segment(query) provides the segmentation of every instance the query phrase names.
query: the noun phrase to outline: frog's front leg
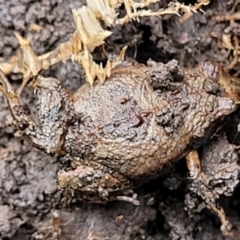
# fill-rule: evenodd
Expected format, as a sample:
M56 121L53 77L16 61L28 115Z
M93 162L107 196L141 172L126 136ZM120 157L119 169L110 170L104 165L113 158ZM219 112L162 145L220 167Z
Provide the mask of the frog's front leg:
M131 182L125 177L119 174L97 164L93 167L81 165L77 166L74 170L67 170L69 171L61 170L58 173L58 186L62 189L74 190L78 190L82 192L82 197L87 200L94 202L103 202L115 200L124 201L130 202L136 205L139 205L139 201L133 195L133 197L118 195L123 191L127 189L131 189Z
M227 218L224 211L222 207L217 204L217 200L219 197L218 193L210 186L210 179L203 172L202 173L200 160L197 151L193 151L188 154L186 158L187 162L187 166L190 172L190 179L191 181L190 190L202 198L208 207L215 212L218 216L221 222L221 230L224 235L231 235L230 229L231 230L232 229L232 225L231 224Z
M64 140L66 130L69 124L74 118L74 110L72 98L65 88L60 83L58 80L51 78L44 78L40 76L30 84L30 88L34 90L34 93L37 100L37 107L40 126L38 127L31 117L28 110L23 106L19 98L2 72L0 72L0 90L3 92L7 99L13 119L13 123L20 132L24 139L31 143L36 147L49 153L61 152L61 148Z

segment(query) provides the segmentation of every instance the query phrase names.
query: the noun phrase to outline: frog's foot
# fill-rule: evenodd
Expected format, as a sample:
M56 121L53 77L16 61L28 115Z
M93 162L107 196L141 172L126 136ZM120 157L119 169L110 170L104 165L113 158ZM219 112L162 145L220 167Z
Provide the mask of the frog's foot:
M69 171L61 170L58 173L58 186L62 189L78 190L82 192L85 199L95 202L103 202L115 200L125 201L130 202L136 205L139 205L139 201L133 197L123 196L116 196L115 194L125 189L130 188L130 184L128 180L124 177L118 174L114 173L111 174L101 169L81 165L72 170L67 170Z
M63 138L68 125L74 117L74 112L73 101L67 91L56 79L39 77L34 81L32 83L31 88L33 88L37 99L40 127L37 126L31 117L28 109L22 105L22 103L9 82L2 72L0 70L0 91L2 91L7 99L15 127L20 131L21 136L36 147L48 153L60 152L63 142Z
M191 183L190 190L202 198L207 206L213 211L216 213L219 218L221 222L221 230L224 235L231 235L230 229L231 230L232 229L232 225L231 224L227 218L224 211L221 206L217 205L217 200L220 196L210 186L208 177L201 171L201 166L198 154L196 151L191 151L186 158L187 162L187 165L190 172L190 178L192 182Z
M203 146L204 151L202 151L201 156L201 161L202 171L207 175L210 180L210 184L219 195L231 196L239 182L239 177L240 167L238 164L238 160L239 160L235 145L229 143L226 136L224 132L222 132L211 139L207 144Z

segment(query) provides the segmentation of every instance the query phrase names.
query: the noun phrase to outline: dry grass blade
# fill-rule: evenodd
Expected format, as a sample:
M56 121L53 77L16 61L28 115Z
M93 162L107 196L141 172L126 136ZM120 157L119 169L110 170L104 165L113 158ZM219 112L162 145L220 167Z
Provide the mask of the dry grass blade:
M149 5L161 1L159 0L141 0L137 1L129 0L87 0L87 5L73 11L73 16L76 26L76 30L67 42L61 44L54 50L40 56L36 56L30 46L29 42L18 34L16 36L20 44L22 55L7 63L0 63L0 68L5 74L9 74L11 72L18 72L23 74L23 83L18 93L20 94L21 90L31 77L36 76L43 69L47 69L52 65L61 61L66 62L69 58L82 64L87 76L87 80L91 85L97 77L102 84L110 74L112 69L119 63L119 59L123 59L121 55L115 62L108 62L104 69L101 64L99 66L94 62L90 53L98 46L103 45L106 38L110 36L113 33L104 29L100 23L100 19L108 26L114 27L118 24L123 24L132 20L139 20L140 17L159 16L169 14L179 14L181 12L196 12L203 5L207 5L210 0L202 0L198 2L193 6L188 6L176 2L171 4L165 9L160 9L156 12L146 9ZM123 18L117 18L116 8L122 4L124 5L127 13Z
M201 10L202 12L201 8L202 6L206 6L207 5L210 3L210 0L201 0L194 5L194 6L189 9L189 7L185 6L185 10L187 10L185 14L179 19L179 23L182 24L186 21L191 17L192 17L193 13L194 13L198 10Z
M218 47L220 48L224 48L228 50L234 50L234 46L233 46L231 38L231 34L222 34L219 36L220 35L215 32L211 32L211 37L216 38L218 42L216 43L218 43Z
M94 13L94 16L98 19L102 19L108 27L109 26L113 26L116 17L116 13L114 7L112 6L117 6L117 1L111 4L110 1L106 0L101 1L91 0L87 0L87 5L90 10ZM113 4L115 5L112 5Z
M3 62L1 63L0 64L0 70L3 72L5 72L3 73L7 75L13 72L13 64L7 62Z
M86 77L91 86L92 84L93 86L95 79L98 79L100 83L104 83L105 79L109 77L111 74L111 70L116 67L116 65L120 64L124 59L125 52L127 48L128 47L124 47L118 56L113 60L115 61L108 60L105 67L102 66L102 64L96 64L93 60L91 55L88 51L87 48L81 55L77 56L73 56L73 60L78 62L81 63L84 69L86 74Z
M101 26L100 23L95 16L93 11L85 6L83 6L83 7L77 10L73 10L73 15L79 37L83 44L85 46L90 49L94 48L103 44L105 39L110 36L112 32L104 30Z

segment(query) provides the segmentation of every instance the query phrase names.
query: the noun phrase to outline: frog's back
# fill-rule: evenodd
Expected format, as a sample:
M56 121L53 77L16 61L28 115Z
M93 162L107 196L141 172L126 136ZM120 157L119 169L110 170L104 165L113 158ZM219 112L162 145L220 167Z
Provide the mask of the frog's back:
M163 168L180 158L186 155L192 148L194 144L201 144L204 139L212 129L213 124L218 118L231 112L234 108L233 103L230 99L218 97L195 88L191 87L186 79L176 85L174 89L166 89L160 92L155 91L150 84L151 80L145 69L133 68L125 68L115 72L104 84L88 88L75 102L75 108L80 120L78 127L78 132L79 136L75 138L75 142L72 147L72 154L81 158L90 159L132 178L137 178L143 176L153 176L159 174ZM69 137L76 133L76 130L70 130Z

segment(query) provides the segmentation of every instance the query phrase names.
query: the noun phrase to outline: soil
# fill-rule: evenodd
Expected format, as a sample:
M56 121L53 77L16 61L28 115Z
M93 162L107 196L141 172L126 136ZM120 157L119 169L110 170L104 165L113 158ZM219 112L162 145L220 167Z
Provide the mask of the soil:
M234 227L234 232L236 237L230 238L223 237L220 231L220 223L217 217L205 208L190 218L184 208L184 204L187 185L187 169L184 161L180 161L175 170L170 173L165 177L146 184L137 191L142 205L136 206L128 203L114 202L104 205L81 202L74 198L60 193L57 188L56 181L56 173L60 166L58 156L49 156L33 148L24 141L17 137L13 128L5 125L9 115L9 110L6 101L0 92L0 239L22 240L29 239L57 239L56 233L61 234L61 239L87 239L136 240L141 239L156 240L165 239L184 240L203 239L237 239L240 232L240 186L236 189L232 197L222 197L220 201ZM127 51L127 56L144 63L150 58L157 61L167 62L172 59L177 59L182 67L192 67L203 61L210 60L221 64L229 69L231 74L239 76L238 63L230 65L234 57L234 51L229 45L235 46L240 33L240 26L238 21L227 21L221 22L214 20L212 16L231 14L238 12L240 7L239 0L233 1L212 0L210 4L203 8L204 13L198 12L185 19L174 16L168 16L161 18L142 18L139 23L133 22L115 28L112 36L107 39L106 48L108 52L117 52L126 44L130 45ZM26 0L0 0L0 57L5 61L16 53L19 46L14 34L16 30L22 35L31 39L31 45L34 51L38 54L46 53L68 39L74 30L74 23L70 9L82 6L85 1L77 0L42 0L38 1ZM84 74L80 66L69 61L65 64L57 64L42 74L58 78L73 92L82 84ZM226 122L230 142L240 144L237 131L238 113L234 113ZM25 89L21 97L22 101L27 104L33 114L37 114L31 92ZM20 86L21 76L16 74L10 76L11 81L16 88ZM30 26L35 23L43 27L39 32L33 31ZM166 0L151 7L156 9L167 6ZM95 56L96 60L104 60L96 50ZM225 35L229 36L228 47L225 40ZM196 1L188 0L185 4L192 4Z

